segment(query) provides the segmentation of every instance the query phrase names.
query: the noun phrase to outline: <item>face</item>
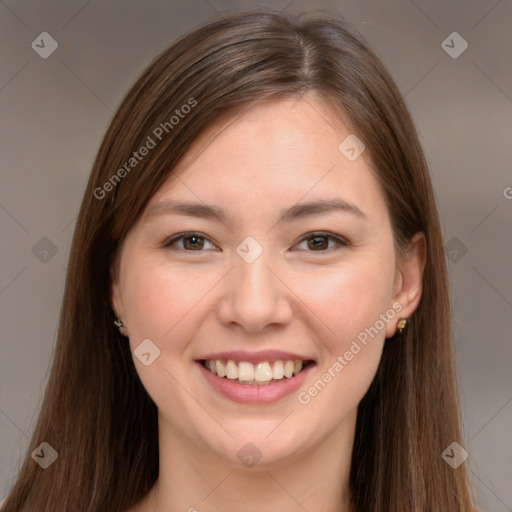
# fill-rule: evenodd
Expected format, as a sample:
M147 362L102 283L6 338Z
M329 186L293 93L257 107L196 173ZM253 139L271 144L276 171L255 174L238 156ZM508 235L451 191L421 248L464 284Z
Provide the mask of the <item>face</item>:
M153 196L140 220L132 227L121 248L118 275L113 285L113 308L126 326L136 368L146 389L159 409L159 426L184 445L196 446L202 455L240 466L245 455L261 457L259 464L273 466L307 455L330 440L343 438L354 429L357 406L374 378L386 337L395 333L398 317L406 317L412 306L403 296L404 275L397 266L390 221L383 194L363 154L351 162L337 146L351 133L330 107L309 95L305 99L272 101L255 107L224 125L218 125L198 139L175 172ZM198 208L175 208L170 203L195 203ZM206 204L224 216L209 214ZM210 134L222 127L213 139Z

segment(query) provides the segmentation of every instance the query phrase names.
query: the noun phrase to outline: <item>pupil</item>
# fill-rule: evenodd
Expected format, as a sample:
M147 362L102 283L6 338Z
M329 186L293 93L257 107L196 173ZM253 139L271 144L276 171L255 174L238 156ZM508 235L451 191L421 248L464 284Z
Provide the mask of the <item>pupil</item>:
M312 239L311 238L312 245L310 245L310 248L318 248L323 245L325 245L325 239L327 238L323 237L316 237ZM324 242L322 242L323 240Z
M189 241L189 245L192 245L193 248L197 248L198 246L197 244L201 245L199 241L200 240L199 237L195 236L190 236L185 240ZM190 244L190 241L193 240L192 244Z

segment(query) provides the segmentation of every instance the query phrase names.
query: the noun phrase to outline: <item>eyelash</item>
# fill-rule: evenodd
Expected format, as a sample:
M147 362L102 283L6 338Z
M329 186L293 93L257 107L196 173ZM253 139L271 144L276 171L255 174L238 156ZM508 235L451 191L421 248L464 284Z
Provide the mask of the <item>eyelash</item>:
M198 251L183 249L176 249L172 247L177 241L188 238L195 237L209 241L213 245L209 238L198 232L185 232L176 235L165 241L163 245L164 248L169 248L183 252L204 252L204 250L198 250ZM299 243L316 238L324 238L336 242L338 247L334 247L335 250L350 245L347 241L340 237L327 232L312 232L303 236L298 242ZM316 251L306 251L309 252L318 252L322 253L331 252L332 248Z

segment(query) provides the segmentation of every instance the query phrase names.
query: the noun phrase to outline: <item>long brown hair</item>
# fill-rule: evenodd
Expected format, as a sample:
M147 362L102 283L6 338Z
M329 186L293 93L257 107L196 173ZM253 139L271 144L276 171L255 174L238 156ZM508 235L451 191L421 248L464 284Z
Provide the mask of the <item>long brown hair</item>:
M128 345L114 328L110 298L111 272L117 249L147 203L198 136L219 118L271 97L298 96L310 91L332 104L365 145L389 208L396 247L401 252L415 233L422 230L427 239L427 256L421 301L402 337L386 342L377 375L359 405L350 477L353 511L358 512L464 512L474 510L464 464L453 470L440 455L454 440L463 445L453 360L448 278L438 211L427 166L411 117L395 83L368 44L344 19L321 12L293 16L260 11L240 14L209 23L183 37L155 59L129 91L111 122L97 155L79 213L71 249L57 341L50 378L27 456L4 506L4 511L101 511L122 512L142 498L158 478L157 409L138 378ZM31 451L45 441L58 451L58 459L45 470L31 459ZM143 158L131 161L135 150L149 144L149 136L155 144Z

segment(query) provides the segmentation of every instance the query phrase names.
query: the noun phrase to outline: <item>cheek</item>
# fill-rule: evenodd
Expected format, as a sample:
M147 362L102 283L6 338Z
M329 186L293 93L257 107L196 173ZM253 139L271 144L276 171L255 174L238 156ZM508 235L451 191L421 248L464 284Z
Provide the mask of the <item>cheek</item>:
M124 299L127 322L133 342L147 338L154 340L161 347L171 339L173 350L177 349L186 342L186 335L182 330L193 321L194 309L200 310L201 300L206 299L209 291L213 289L220 276L205 269L198 269L193 272L184 272L167 264L147 262L133 267L126 279L124 290Z
M395 313L389 302L392 283L392 270L376 264L348 266L327 272L323 276L318 273L303 280L302 285L302 292L308 307L321 320L314 325L321 347L321 358L315 381L311 387L303 389L298 401L304 404L315 401L315 406L324 411L329 408L329 404L339 404L339 408L334 408L329 413L341 418L357 405L369 387L378 367L385 339L386 325L393 318Z
M390 306L389 302L392 283L392 273L381 266L367 263L366 264L348 265L334 269L327 269L302 275L293 287L300 290L303 301L321 322L329 347L337 352L364 330L374 325L381 314L385 313Z
M189 368L183 361L191 363L190 351L194 348L191 343L201 323L201 308L207 301L209 291L213 289L220 276L205 269L192 272L185 272L166 263L155 264L147 261L143 264L132 265L125 279L123 293L126 318L130 333L129 340L136 369L145 388L160 409L174 416L174 409L169 411L169 396L173 396L176 411L183 411L190 407L190 398L177 383L187 381ZM136 358L136 349L144 339L150 339L160 350L158 357L149 366L145 366ZM175 417L175 421L184 421L178 417Z

